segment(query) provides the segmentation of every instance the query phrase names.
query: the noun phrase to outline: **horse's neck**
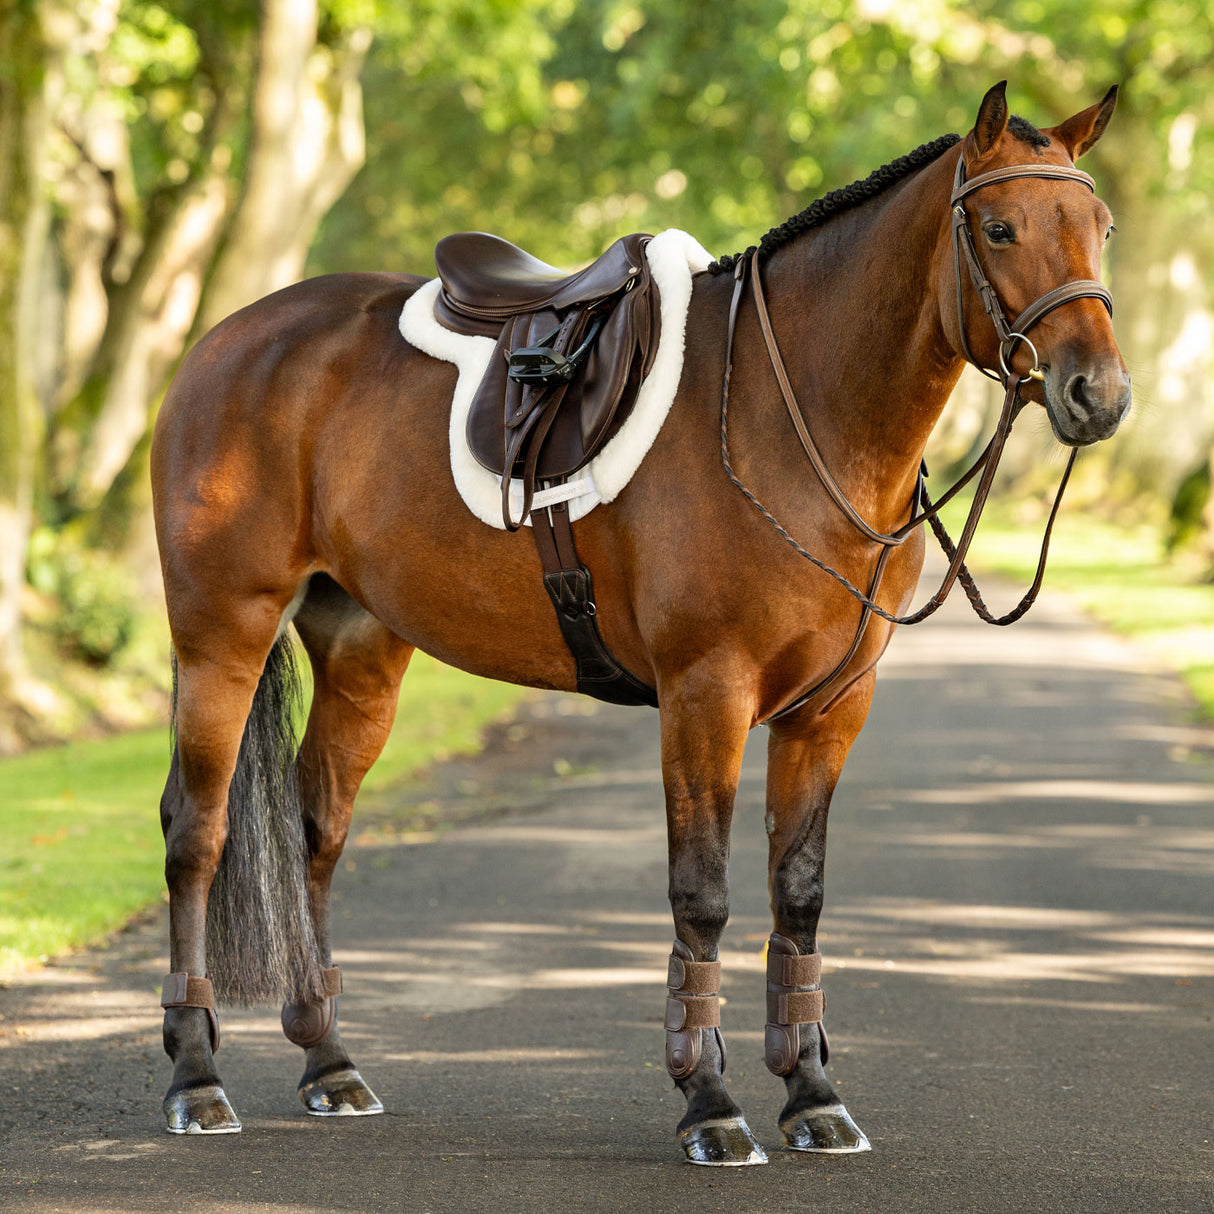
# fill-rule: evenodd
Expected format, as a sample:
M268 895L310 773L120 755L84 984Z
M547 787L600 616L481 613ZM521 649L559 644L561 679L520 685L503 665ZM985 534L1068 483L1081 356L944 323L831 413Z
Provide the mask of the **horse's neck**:
M783 356L805 420L828 465L855 506L877 526L893 527L904 514L925 445L963 366L943 333L937 287L949 232L949 185L954 158L947 155L876 199L842 215L777 251L763 269L765 291ZM781 408L776 416L773 443L788 451L788 421Z

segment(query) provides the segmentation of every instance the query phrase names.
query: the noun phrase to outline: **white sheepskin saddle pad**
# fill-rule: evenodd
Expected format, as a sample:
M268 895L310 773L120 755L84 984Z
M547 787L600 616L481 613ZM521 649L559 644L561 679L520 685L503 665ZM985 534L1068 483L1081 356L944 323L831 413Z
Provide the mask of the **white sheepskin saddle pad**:
M686 321L694 274L707 268L713 258L693 237L677 229L669 229L654 237L645 249L651 272L660 294L660 337L651 370L641 385L632 413L602 450L572 480L553 487L537 489L532 509L539 509L558 501L568 501L571 520L577 521L603 502L612 502L629 481L653 443L669 411L682 374ZM451 404L449 434L451 468L457 489L472 513L486 524L503 530L500 477L481 466L470 452L466 439L467 414L496 345L491 337L460 335L442 326L433 314L441 284L437 278L421 286L404 305L398 326L405 340L428 355L454 364L459 372ZM512 514L522 510L522 484L516 478L511 485Z

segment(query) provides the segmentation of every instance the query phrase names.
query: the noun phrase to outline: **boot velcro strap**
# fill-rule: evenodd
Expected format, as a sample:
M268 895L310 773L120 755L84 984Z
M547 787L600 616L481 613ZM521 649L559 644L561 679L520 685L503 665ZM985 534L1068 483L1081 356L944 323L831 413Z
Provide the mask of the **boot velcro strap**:
M719 991L721 966L719 961L703 962L687 961L675 955L670 955L667 984L672 991L682 991L695 996L714 995Z
M324 991L326 997L334 998L341 995L343 991L342 977L340 967L335 966L321 971Z
M824 1011L824 993L820 990L784 993L772 991L767 992L767 1019L769 1023L783 1025L821 1022Z
M720 1011L719 998L715 995L701 996L672 994L667 997L665 1022L664 1027L670 1031L681 1031L699 1028L714 1028L720 1026Z
M789 987L818 985L821 975L821 957L819 953L800 955L790 955L769 951L767 957L767 978L770 983Z
M212 982L208 978L189 975L186 971L166 975L162 992L161 1006L166 1009L180 1007L200 1008L206 1011L208 1016L212 1053L218 1050L220 1034Z
M212 983L207 978L194 976L184 972L168 974L164 981L161 1002L162 1007L192 1007L215 1010L215 1001Z

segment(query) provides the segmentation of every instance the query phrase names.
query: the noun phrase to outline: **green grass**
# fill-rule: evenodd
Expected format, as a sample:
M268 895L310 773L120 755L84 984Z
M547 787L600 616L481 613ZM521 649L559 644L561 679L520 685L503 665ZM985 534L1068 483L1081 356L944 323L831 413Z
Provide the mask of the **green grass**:
M1184 678L1207 719L1214 719L1214 585L1166 558L1158 530L1150 524L1120 525L1064 506L1054 533L1045 579L1045 588L1063 591L1098 620L1152 652ZM1013 522L1007 509L991 508L981 524L969 564L976 570L983 569L1007 575L1022 589L1028 585L1035 569L1044 521ZM948 511L948 525L955 536L960 529L959 511Z
M159 727L101 740L50 748L0 762L0 833L5 843L0 859L0 975L104 937L163 895L163 848L158 819L159 799L169 760L168 730ZM424 766L449 755L476 750L484 727L506 713L526 692L518 687L475 678L417 654L405 679L395 727L383 754L363 786L379 791Z

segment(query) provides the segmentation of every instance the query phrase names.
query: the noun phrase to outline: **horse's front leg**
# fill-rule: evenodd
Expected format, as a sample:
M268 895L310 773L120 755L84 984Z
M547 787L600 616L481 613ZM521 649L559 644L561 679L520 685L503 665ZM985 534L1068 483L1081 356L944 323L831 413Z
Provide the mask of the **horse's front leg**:
M766 1157L724 1086L725 1049L719 1026L719 941L728 918L727 872L730 824L749 719L736 706L705 702L685 683L677 688L662 687L662 755L669 843L669 891L676 936L669 962L666 1025L666 1067L687 1100L687 1110L676 1131L689 1162L725 1166L764 1163Z
M796 714L771 724L768 753L766 825L769 837L769 879L774 927L767 954L767 1024L765 1032L765 1058L770 1071L786 1080L788 1098L778 1120L787 1146L794 1150L828 1153L868 1151L870 1145L836 1095L824 1071L829 1047L822 1021L824 1003L816 936L823 900L827 818L831 797L849 750L867 715L875 678L870 671L823 715Z

